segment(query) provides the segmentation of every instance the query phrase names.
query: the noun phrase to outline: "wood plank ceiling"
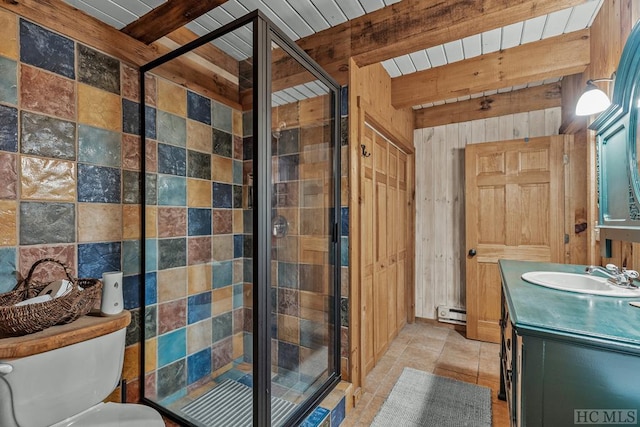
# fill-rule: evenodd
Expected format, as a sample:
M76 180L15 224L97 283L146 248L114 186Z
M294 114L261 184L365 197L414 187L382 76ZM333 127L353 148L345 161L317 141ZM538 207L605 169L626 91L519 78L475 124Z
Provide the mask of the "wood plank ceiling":
M68 4L148 44L154 42L166 49L172 49L258 8L342 83L346 83L344 69L350 55L361 66L380 61L392 78L392 100L396 107L412 106L416 111L416 123L426 124L433 115L430 108L465 101L469 102L515 91L542 86L559 101L557 82L565 75L581 72L589 62L588 29L604 0L448 0L442 1L410 0L89 0L63 0ZM215 63L216 73L237 86L237 62L249 57L251 35L248 29L242 29L193 53L191 59L205 67ZM278 91L274 97L274 106L311 96L319 90L314 84L301 81L299 86ZM583 55L570 55L575 49L584 50ZM296 81L292 76L286 75L287 82ZM497 64L487 68L485 63ZM450 107L447 114L455 114ZM479 80L492 82L479 84Z

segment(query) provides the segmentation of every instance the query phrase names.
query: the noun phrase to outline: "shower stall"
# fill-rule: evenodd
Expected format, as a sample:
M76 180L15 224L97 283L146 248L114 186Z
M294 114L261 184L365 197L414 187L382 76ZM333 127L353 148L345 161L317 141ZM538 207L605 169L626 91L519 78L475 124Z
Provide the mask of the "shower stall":
M297 426L340 379L340 247L340 208L339 85L262 14L256 11L205 35L140 68L141 101L155 100L154 109L141 102L139 111L145 175L143 194L145 211L143 215L145 280L141 297L143 303L141 392L144 401L185 426ZM193 59L198 67L193 77L179 82L163 79L161 70L177 66L173 61L180 57ZM221 75L233 83L235 103L222 103L219 94L211 94L198 82ZM213 49L222 58L233 58L226 64L210 64L194 59L194 49Z

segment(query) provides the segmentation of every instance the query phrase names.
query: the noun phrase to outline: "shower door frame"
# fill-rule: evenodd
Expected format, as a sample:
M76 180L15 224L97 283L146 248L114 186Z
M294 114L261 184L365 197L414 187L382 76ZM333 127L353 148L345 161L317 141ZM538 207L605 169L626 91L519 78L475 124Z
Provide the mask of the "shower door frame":
M145 148L146 144L145 95L145 73L159 66L237 29L252 24L253 42L253 154L253 301L253 426L258 427L271 426L271 236L271 225L273 188L272 181L271 109L272 79L271 47L274 42L311 74L328 87L331 98L331 115L332 188L333 206L329 207L329 264L333 270L329 278L332 295L329 311L329 324L333 325L329 333L329 350L333 363L328 365L328 377L318 389L294 410L283 427L297 426L341 380L340 292L341 286L340 262L341 256L340 240L341 232L340 209L341 194L340 103L341 90L338 83L260 11L256 10L152 61L139 68L140 105L139 110L142 159L141 200L144 213L146 206L146 163ZM170 419L189 426L193 424L154 401L145 396L145 329L143 324L141 328L140 385L141 401L157 410ZM141 215L143 242L141 246L141 271L146 272L146 220L145 214ZM145 302L145 284L140 287L140 301ZM144 323L144 312L140 317Z

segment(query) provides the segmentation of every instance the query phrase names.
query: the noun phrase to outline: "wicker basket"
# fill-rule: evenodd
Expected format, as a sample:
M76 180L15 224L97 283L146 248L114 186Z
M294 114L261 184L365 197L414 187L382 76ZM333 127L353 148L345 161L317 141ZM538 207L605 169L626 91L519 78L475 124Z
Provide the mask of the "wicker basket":
M57 324L69 323L88 313L101 297L102 283L99 279L74 279L66 265L54 259L46 258L37 261L33 264L26 278L19 281L14 290L0 295L0 333L7 335L24 335L40 331ZM33 281L32 277L36 268L46 262L51 262L57 264L63 268L67 279L72 282L73 286L71 291L65 295L45 302L18 306L14 304L39 295L37 294L50 284Z

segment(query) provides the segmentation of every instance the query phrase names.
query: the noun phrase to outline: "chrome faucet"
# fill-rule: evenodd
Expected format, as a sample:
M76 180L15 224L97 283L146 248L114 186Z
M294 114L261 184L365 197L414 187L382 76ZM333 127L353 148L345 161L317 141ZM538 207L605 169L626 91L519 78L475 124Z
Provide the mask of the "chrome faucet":
M608 278L608 282L617 286L625 288L634 288L638 287L633 282L634 279L638 279L640 275L636 270L628 270L625 268L619 268L613 264L607 264L606 267L597 266L591 265L586 267L586 273L589 274L596 272L600 273Z

